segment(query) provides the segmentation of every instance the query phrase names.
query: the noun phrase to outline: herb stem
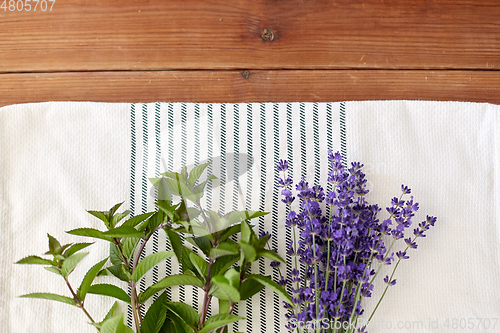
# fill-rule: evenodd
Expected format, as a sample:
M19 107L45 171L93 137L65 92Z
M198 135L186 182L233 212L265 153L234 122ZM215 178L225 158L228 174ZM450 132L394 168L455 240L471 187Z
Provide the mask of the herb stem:
M67 278L68 277L63 277L77 305L77 307L81 308L86 315L91 321L93 323L95 323L94 319L91 316L87 311L84 306L84 303L79 299L77 295L74 291L72 287ZM96 327L99 332L100 332L100 329Z
M202 325L204 324L212 296L209 293L210 290L212 285L211 284L211 269L214 262L214 258L209 258L209 263L207 273L207 277L205 287L204 289L205 293L202 310L202 312L199 325L199 329L201 329Z

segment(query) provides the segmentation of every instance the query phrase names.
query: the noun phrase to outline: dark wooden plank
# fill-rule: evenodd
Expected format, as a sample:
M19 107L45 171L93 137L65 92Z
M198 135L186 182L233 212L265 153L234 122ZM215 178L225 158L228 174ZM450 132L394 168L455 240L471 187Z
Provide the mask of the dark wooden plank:
M416 70L408 71L386 70L309 70L305 71L293 70L267 71L250 71L247 79L238 71L173 71L151 72L102 72L68 73L8 74L0 75L0 106L18 103L53 101L137 102L151 102L155 101L172 102L289 102L301 101L320 102L354 100L378 100L393 99L488 102L500 104L500 75L494 71L442 71Z
M0 11L0 72L90 71L125 70L226 69L500 69L500 2L496 0L256 0L249 1L241 0L106 0L100 1L56 0L51 11ZM267 42L260 38L264 27L274 32L274 42Z

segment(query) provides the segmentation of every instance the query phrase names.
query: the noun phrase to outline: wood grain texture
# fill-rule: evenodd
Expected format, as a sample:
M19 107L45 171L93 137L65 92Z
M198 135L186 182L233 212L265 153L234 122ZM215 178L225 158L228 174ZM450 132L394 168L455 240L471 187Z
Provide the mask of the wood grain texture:
M229 102L292 102L296 101L319 102L328 102L352 100L386 100L394 99L487 102L500 104L500 77L497 72L481 71L441 71L419 70L405 71L383 70L283 70L276 71L256 70L250 72L246 80L239 71L173 71L151 72L108 72L9 74L0 75L0 106L25 102L66 101L125 102L210 102L214 103Z
M498 0L244 0L106 0L93 2L82 0L57 0L51 11L24 12L0 10L0 73L75 71L214 69L468 69L498 70L500 66L500 4ZM271 29L276 39L272 42L265 42L260 36L264 28Z

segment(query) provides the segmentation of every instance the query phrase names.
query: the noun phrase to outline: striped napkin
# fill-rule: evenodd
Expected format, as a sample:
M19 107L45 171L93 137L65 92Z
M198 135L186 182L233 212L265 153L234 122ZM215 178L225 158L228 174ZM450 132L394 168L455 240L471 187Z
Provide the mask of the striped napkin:
M11 264L25 256L46 252L48 232L64 243L82 241L64 232L79 227L102 228L85 210L107 210L119 201L135 215L154 210L156 192L147 179L166 171L179 171L183 165L192 166L212 160L207 172L219 177L207 185L203 207L224 212L245 209L269 211L269 215L255 220L257 231L271 231L270 243L284 258L286 245L293 238L284 225L285 210L276 187L278 175L275 166L281 158L290 162L291 176L297 182L303 174L311 184L326 184L328 170L327 149L341 152L349 162L360 161L364 163L370 189L369 200L384 207L399 193L401 184L408 185L421 207L416 217L423 220L427 214L438 216L438 223L419 244L418 250L410 253L411 259L402 263L395 274L398 284L390 289L369 326L369 332L440 332L457 329L473 332L494 332L500 329L500 256L499 230L500 106L488 104L444 102L376 101L372 102L313 103L196 104L190 103L113 104L72 102L12 105L0 109L0 214L3 230L1 236L4 273L0 276L1 304L0 318L7 332L95 332L79 309L49 301L20 299L18 295L31 292L66 293L64 282L41 268ZM231 325L234 332L285 332L286 320L281 298L265 289L233 311L247 319ZM70 281L77 286L90 265L107 256L107 245L99 242L89 248L90 253L72 275ZM168 291L171 300L185 302L200 310L202 299L197 289L187 286ZM143 289L162 278L167 272L178 273L180 269L174 259L153 269L139 285ZM86 304L95 319L100 321L114 301L90 295ZM146 248L146 254L170 249L160 232ZM279 277L263 259L252 266L252 272ZM366 314L370 314L382 290L380 285L365 304ZM127 321L131 324L130 310L124 307ZM209 311L216 314L218 306L216 300ZM110 282L109 278L102 276L100 282Z

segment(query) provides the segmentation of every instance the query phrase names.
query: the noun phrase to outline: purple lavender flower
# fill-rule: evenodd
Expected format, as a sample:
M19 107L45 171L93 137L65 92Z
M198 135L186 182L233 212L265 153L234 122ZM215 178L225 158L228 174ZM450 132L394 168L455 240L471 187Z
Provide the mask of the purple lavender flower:
M389 276L387 276L384 278L384 282L390 286L394 286L396 283L396 279L394 279L390 281L389 280Z
M294 306L288 305L284 307L291 311L286 318L300 321L319 320L324 318L346 321L363 314L362 298L371 296L374 287L371 280L378 272L373 266L377 261L382 265L391 265L397 256L399 260L408 259L407 250L389 253L385 244L386 236L392 236L393 241L404 238L419 207L413 197L405 201L403 196L411 193L411 188L401 185L402 196L392 198L390 207L385 208L389 214L387 219L379 220L377 215L381 210L378 206L369 204L366 198L368 192L362 163L353 162L348 169L342 163L343 158L339 152L334 153L330 149L327 154L330 165L327 181L333 185L333 191L325 191L321 185L310 186L304 176L295 186L296 194L291 191L292 180L286 174L289 162L280 160L276 169L283 172L283 177L278 180L283 202L290 208L284 225L300 236L297 243L287 244L286 255L295 256L303 266L290 269L288 279L282 279L280 283L287 282ZM425 236L425 232L436 222L436 218L428 216L414 231L415 238ZM406 238L407 248L418 248L415 239ZM383 281L389 286L396 285L396 279L390 280L387 275ZM299 198L298 209L290 209L296 198ZM366 332L364 327L358 332Z
M281 160L280 158L280 162L279 160L277 167L277 171L284 171L288 170L288 162L285 160Z

